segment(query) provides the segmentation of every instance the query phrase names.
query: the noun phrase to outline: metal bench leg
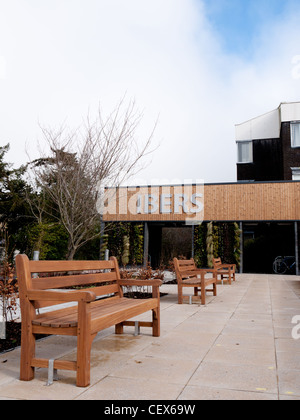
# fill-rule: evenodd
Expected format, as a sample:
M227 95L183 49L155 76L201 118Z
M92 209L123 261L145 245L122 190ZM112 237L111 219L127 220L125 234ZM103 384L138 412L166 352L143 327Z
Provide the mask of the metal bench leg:
M48 381L46 385L47 386L49 386L53 384L53 381L58 381L57 370L58 369L54 369L54 359L50 359L48 363Z
M136 336L140 335L140 328L139 321L135 321L135 332L134 336Z

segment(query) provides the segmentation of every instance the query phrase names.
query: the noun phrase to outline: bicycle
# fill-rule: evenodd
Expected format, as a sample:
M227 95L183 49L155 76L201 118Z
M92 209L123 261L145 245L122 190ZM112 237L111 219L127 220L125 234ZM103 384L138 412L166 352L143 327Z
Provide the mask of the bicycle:
M283 256L279 256L277 257L276 257L273 263L273 269L274 273L279 274L284 274L288 272L292 272L296 267L296 261L294 256L289 256L281 257Z

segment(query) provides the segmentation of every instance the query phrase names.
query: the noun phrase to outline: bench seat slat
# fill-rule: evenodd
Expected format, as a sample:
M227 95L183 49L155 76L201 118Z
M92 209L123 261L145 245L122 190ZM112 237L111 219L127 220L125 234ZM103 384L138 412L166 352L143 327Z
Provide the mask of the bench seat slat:
M158 305L158 299L154 298L148 299L132 299L122 298L117 301L121 300L116 307L111 307L109 311L103 312L98 312L94 319L92 317L92 323L91 327L92 333L109 327L130 319L143 313L149 310L156 309Z
M139 315L140 311L145 312L145 306L150 309L157 307L157 299L136 299L121 298L117 299L109 300L107 302L103 301L97 302L91 307L91 313L92 323L97 319L97 324L101 324L104 320L106 326L107 322L111 326L116 324L116 317L123 319L125 311L129 313L129 319L134 316ZM38 315L36 319L32 321L32 325L39 326L57 328L77 327L77 305L69 308L66 308L52 312Z
M40 326L68 328L69 327L73 327L77 326L77 320L75 316L77 312L77 305L44 314L38 315L36 319L32 321L32 325Z
M186 280L183 280L182 282L183 284L188 285L192 285L199 286L199 288L201 284L198 278L190 278Z

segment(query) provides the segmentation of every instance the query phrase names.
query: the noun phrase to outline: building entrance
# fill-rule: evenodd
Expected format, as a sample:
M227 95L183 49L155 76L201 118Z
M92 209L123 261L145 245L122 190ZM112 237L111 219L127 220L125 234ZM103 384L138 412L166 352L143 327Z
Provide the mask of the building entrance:
M295 256L295 238L294 223L245 223L243 226L243 271L246 273L264 273L269 274L273 273L273 262L277 256Z
M155 269L162 265L167 267L174 257L182 256L188 259L192 257L193 247L193 234L192 227L180 224L166 223L162 224L148 223L149 236L148 257L151 267Z

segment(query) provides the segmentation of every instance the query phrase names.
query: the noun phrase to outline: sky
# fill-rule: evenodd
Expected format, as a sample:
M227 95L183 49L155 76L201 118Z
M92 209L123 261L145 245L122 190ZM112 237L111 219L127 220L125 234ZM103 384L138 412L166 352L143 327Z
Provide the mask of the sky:
M145 159L145 168L127 184L167 184L203 181L207 183L236 181L236 160L235 125L277 108L281 102L300 101L300 0L42 0L0 0L0 145L11 144L7 160L18 166L38 156L37 145L43 143L41 126L56 128L64 124L70 127L78 127L86 116L96 114L99 104L108 115L121 98L134 99L137 107L143 114L142 124L137 134L141 143L145 140L158 120L153 141L154 152Z

